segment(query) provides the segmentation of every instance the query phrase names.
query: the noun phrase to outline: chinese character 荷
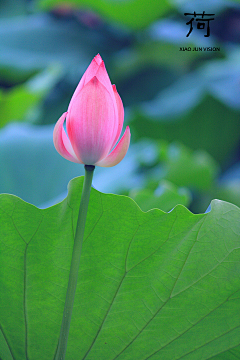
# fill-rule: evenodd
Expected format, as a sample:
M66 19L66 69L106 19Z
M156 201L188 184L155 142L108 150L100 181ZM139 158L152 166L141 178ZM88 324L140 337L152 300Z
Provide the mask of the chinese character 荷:
M193 21L196 20L197 22L197 29L204 29L205 27L206 22L207 24L207 34L203 36L208 37L210 36L210 27L209 22L212 20L214 20L214 18L204 18L205 16L210 17L208 16L213 16L216 14L205 14L205 11L203 11L203 13L198 14L194 11L193 13L184 13L185 17L187 15L195 16L193 18L187 22L186 25L190 25L190 29L187 35L185 36L187 37L190 35L193 29ZM199 18L197 18L197 16L202 16Z

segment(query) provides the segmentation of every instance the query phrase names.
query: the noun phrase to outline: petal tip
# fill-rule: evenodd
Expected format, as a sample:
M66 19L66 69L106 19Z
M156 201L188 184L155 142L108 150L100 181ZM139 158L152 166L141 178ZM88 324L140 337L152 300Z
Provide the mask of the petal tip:
M94 57L94 59L97 63L99 66L103 61L99 53Z

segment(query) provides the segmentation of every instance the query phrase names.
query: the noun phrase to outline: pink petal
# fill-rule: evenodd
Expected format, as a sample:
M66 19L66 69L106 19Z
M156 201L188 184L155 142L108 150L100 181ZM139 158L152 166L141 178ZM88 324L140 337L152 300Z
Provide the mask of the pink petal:
M97 76L97 74L100 66L102 66L102 63L105 68L104 63L100 55L99 54L94 57L94 58L87 69L84 75L85 75L85 79L84 84L85 85L95 76Z
M109 93L99 80L95 77L84 86L70 107L67 117L67 132L75 153L78 158L82 160L84 164L92 165L106 157L111 149L112 143L116 133L115 123L118 121L115 118L115 112L116 100L114 104Z
M96 76L98 80L106 89L109 93L111 97L114 108L114 116L112 116L111 122L113 126L112 139L112 144L108 152L113 148L119 137L122 129L122 126L119 130L118 111L118 107L117 103L118 99L116 99L112 85L105 67L105 65L100 55L98 53L94 58L85 72L76 89L72 97L68 108L68 112L71 113L71 109L74 103L79 100L78 96L83 88ZM67 121L67 131L69 135L70 133L68 127L68 119Z
M104 62L102 61L98 67L98 69L96 73L96 76L98 79L104 86L109 92L112 96L114 96L111 82L107 72L105 66Z
M111 167L117 165L125 156L128 150L130 142L130 135L131 137L129 126L127 126L125 131L124 134L120 140L120 141L113 151L105 158L102 160L94 164L95 165L103 167Z
M117 142L122 131L123 124L124 120L124 109L123 104L121 98L118 93L115 85L112 85L113 90L117 106L118 114L117 130L116 135L114 139L112 144L112 148L111 149L114 147Z
M118 131L118 106L116 98L110 79L106 70L104 62L102 61L99 66L96 76L99 81L106 89L109 93L112 98L112 100L114 104L114 109L115 115L112 121L114 121L114 125L115 129L114 140ZM118 138L121 132L121 130L118 136ZM117 142L114 142L113 146Z
M69 109L72 103L81 90L85 84L89 82L96 74L98 70L101 63L103 63L103 61L100 55L98 54L97 54L92 61L83 75L72 97L68 108Z
M54 146L61 156L62 156L66 159L77 163L82 163L76 156L74 152L71 144L67 136L63 127L63 125L67 112L65 112L59 119L56 124L54 128L53 137Z

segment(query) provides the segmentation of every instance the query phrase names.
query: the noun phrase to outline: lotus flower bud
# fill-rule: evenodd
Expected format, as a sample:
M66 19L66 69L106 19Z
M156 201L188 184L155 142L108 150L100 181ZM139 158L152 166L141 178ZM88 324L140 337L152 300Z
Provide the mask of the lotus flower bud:
M93 165L105 167L109 167L117 165L125 156L129 147L130 141L130 130L128 126L116 147L115 146L118 141L122 130L124 118L124 110L122 102L115 85L111 83L101 56L98 54L94 58L81 79L72 97L67 111L60 118L55 126L53 134L53 139L56 150L65 158L70 161L87 165ZM63 125L66 118L66 135Z

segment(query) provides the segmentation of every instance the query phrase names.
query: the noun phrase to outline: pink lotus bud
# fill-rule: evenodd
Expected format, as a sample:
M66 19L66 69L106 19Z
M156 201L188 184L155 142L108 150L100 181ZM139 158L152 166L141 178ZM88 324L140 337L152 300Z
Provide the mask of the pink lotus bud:
M55 126L53 134L53 139L56 150L65 158L71 161L87 165L95 165L105 167L109 167L117 165L125 156L129 147L130 141L130 130L128 126L125 131L117 146L114 148L118 140L121 133L124 119L124 108L120 97L115 86L111 83L101 56L98 54L94 58L81 79L71 99L67 112L62 115ZM66 117L66 123L67 135L64 129L63 124Z

